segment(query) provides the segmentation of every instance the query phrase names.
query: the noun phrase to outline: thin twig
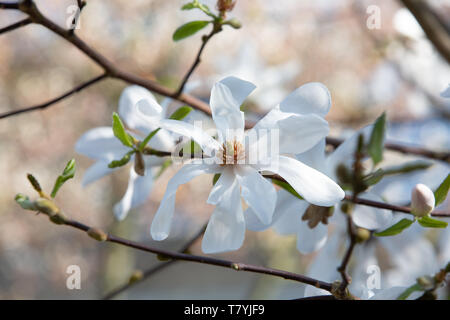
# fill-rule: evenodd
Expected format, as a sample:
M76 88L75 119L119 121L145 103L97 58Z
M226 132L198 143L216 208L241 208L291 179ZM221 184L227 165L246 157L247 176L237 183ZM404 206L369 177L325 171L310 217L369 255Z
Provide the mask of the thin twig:
M0 9L19 9L19 5L18 2L0 2Z
M164 263L160 263L143 272L142 277L139 281L133 282L129 282L115 289L114 289L103 297L103 300L108 300L113 298L119 294L127 290L132 287L136 284L140 283L147 279L153 275L165 269L171 265L177 262L179 260L171 260ZM187 243L183 245L183 246L178 252L182 253L186 253L190 248L204 233L206 228L206 223Z
M13 24L8 26L1 29L0 30L0 35L4 33L6 33L27 25L33 22L32 21L30 18L26 18L24 19L19 21Z
M184 88L190 77L198 65L201 61L201 55L209 40L216 34L221 31L221 29L220 25L218 25L214 24L212 31L209 34L202 37L202 43L198 52L196 56L196 58L194 62L184 77L179 87L174 96L174 97L178 97L183 91Z
M108 74L103 74L88 81L83 83L61 95L51 100L41 104L29 107L16 110L9 111L4 113L0 113L0 119L5 118L23 113L32 111L37 110L41 110L53 105L62 100L88 87L106 78Z
M217 266L235 270L269 275L308 284L327 291L331 292L332 287L331 283L326 282L302 275L286 271L259 266L204 256L193 255L179 252L174 252L153 247L137 242L119 237L107 233L105 241L114 243L146 252L156 254L169 259L179 260ZM59 223L87 232L93 228L75 220L64 219L64 221Z

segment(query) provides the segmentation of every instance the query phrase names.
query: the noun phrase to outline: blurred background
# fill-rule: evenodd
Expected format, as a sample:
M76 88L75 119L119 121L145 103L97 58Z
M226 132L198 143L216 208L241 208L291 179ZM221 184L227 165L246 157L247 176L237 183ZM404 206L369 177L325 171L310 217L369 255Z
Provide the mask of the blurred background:
M246 1L238 0L234 10L228 15L242 22L242 29L226 28L209 42L192 80L195 84L192 94L207 101L213 82L227 75L234 75L255 83L258 87L246 106L255 120L279 102L291 91L307 81L323 82L332 94L332 107L328 117L333 137L346 137L354 130L374 121L384 111L388 111L388 140L440 151L450 150L450 100L439 96L450 82L450 67L435 49L413 17L399 2L382 0L360 1L291 0L275 1L262 0ZM117 110L117 100L126 83L109 79L96 84L45 110L20 115L0 120L0 299L97 299L128 280L134 270L145 270L159 261L153 256L117 246L96 242L76 230L57 226L20 208L13 200L16 193L34 194L25 176L32 172L48 190L68 160L74 157L77 162L77 174L58 193L58 203L70 217L107 230L121 236L160 247L176 250L206 222L213 209L206 201L211 185L211 177L202 176L181 187L177 195L177 210L171 236L165 242L152 242L148 230L168 181L178 168L169 168L159 178L146 204L132 211L122 223L115 222L111 207L121 198L127 187L128 169L124 168L84 188L80 185L84 171L94 162L74 152L75 141L86 131L94 127L110 125L112 112ZM204 31L180 42L172 42L173 31L183 23L204 18L201 12L179 10L186 1L143 0L125 1L87 0L77 33L86 42L122 68L149 78L175 89L195 58ZM0 36L0 113L44 102L101 73L101 69L77 49L43 27L29 25ZM304 286L276 278L189 263L179 262L117 297L146 299L169 298L294 298L303 296ZM218 256L228 259L304 273L316 255L301 255L295 248L295 236L280 236L269 230L261 233L248 232L241 250ZM420 181L435 189L449 171L448 163L436 162L430 169L385 182L378 190L391 203L408 204L411 187ZM55 22L63 26L72 15L68 8L77 2L69 0L36 0L38 7ZM433 231L427 236L434 257L450 257L448 241L438 241L446 236L443 231ZM66 289L67 269L69 265L80 265L82 275L81 290ZM10 10L0 10L0 29L22 19L26 15ZM450 21L450 0L428 1L443 20ZM371 4L380 9L380 27L374 29L367 26L367 9ZM417 158L389 152L384 161L393 163ZM202 254L198 241L191 252ZM216 1L200 0L214 9Z

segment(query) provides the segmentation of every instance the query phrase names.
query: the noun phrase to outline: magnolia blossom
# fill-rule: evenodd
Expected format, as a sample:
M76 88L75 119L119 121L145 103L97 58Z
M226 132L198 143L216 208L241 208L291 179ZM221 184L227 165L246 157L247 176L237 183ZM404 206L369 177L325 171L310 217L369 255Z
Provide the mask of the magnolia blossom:
M215 139L199 128L191 124L173 120L161 120L162 127L192 139L201 146L206 158L200 163L193 161L186 163L169 182L166 191L152 223L151 234L154 240L163 240L168 237L174 211L176 191L178 186L187 182L200 174L209 173L221 173L220 177L212 189L207 202L216 206L207 226L202 243L202 250L206 253L220 252L238 249L243 243L246 227L246 221L241 202L241 196L255 215L265 224L270 224L277 200L277 193L273 185L261 175L260 171L266 171L281 175L306 201L319 206L331 206L344 197L344 192L334 181L320 172L291 157L279 154L292 154L305 152L326 136L329 130L327 122L316 114L301 115L275 109L270 112L249 131L244 132L244 113L239 110L244 100L256 87L251 83L234 77L227 77L214 85L209 102L219 138ZM304 97L295 92L282 102L290 106L305 105ZM267 154L265 147L273 132L279 135L279 140L270 142L278 148L279 152ZM151 111L143 105L138 109L147 117ZM314 84L310 89L310 93L314 93Z
M450 98L450 84L440 95L444 98Z
M129 133L139 140L143 140L149 133L159 127L158 123L165 115L167 106L161 107L156 101L153 95L147 89L134 85L126 88L122 93L119 100L118 114L130 130L133 130ZM112 127L99 127L90 130L83 134L77 142L75 148L77 152L96 160L95 164L90 167L86 172L83 178L83 185L85 186L116 170L108 167L108 164L113 160L121 159L130 149L122 144L114 135ZM137 175L133 165L130 169L130 176L126 192L122 199L115 205L113 210L117 219L121 220L125 218L129 210L143 203L147 198L152 188L154 175L164 161L164 158L152 156L144 156L145 172L145 176ZM174 149L174 140L170 133L165 130L160 130L151 140L149 144L152 147L159 150L170 151ZM137 105L144 105L153 111L151 121L147 118L142 118L141 114L137 112ZM134 154L130 161L134 161Z
M328 226L332 221L345 232L346 228L345 216L340 210L339 206L335 206L337 202L325 207L319 207L298 198L281 189L278 193L278 202L272 222L270 226L265 225L249 208L247 218L249 230L258 231L271 227L281 234L297 234L297 248L302 253L310 253L319 249L326 243L328 235ZM363 134L366 144L369 139L373 126L367 126L354 134L346 140L333 152L326 157L325 152L325 140L323 139L315 146L306 152L297 155L298 160L323 173L339 183L338 170L344 167L350 170L353 162L353 156L355 152L359 135ZM353 222L360 227L371 230L376 230L386 227L392 219L392 211L364 206L355 206L352 216ZM329 109L323 109L321 104L309 104L310 109L298 108L296 112L300 114L316 114L323 115L327 113ZM382 201L380 197L374 193L366 192L359 196L363 198L376 201ZM316 95L329 96L327 89L323 85L321 94L317 90ZM286 105L280 104L279 109L284 110L288 109Z

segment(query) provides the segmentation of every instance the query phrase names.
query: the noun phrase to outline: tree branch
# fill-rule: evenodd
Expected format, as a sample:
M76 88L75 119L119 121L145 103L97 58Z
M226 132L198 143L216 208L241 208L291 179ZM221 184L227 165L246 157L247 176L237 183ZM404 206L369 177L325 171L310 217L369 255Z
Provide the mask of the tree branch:
M401 0L401 3L413 14L417 21L421 26L428 38L433 44L437 50L446 61L450 64L450 26L441 20L441 18L435 13L430 5L426 1L420 0Z
M133 282L129 282L113 290L104 296L103 300L108 300L113 298L119 294L123 292L137 284L142 282L150 277L155 274L165 269L171 265L177 262L177 260L170 260L170 261L163 263L158 264L147 270L143 272L142 277L139 281ZM206 228L206 224L177 252L182 253L186 253L189 249L204 233Z
M37 110L41 110L53 105L62 100L98 82L106 78L107 77L106 73L96 77L88 81L83 83L76 87L68 91L60 96L41 104L29 107L16 110L9 111L4 113L0 113L0 119L1 119L16 115L23 113Z
M0 29L0 35L4 33L6 33L27 25L33 22L32 21L30 18L26 18L24 19L19 21L9 26Z
M209 40L216 34L221 31L221 26L218 24L214 23L213 29L209 34L202 37L202 44L196 56L196 58L194 62L184 77L179 87L179 88L175 94L175 96L179 96L183 91L184 88L190 77L198 65L201 61L201 55Z

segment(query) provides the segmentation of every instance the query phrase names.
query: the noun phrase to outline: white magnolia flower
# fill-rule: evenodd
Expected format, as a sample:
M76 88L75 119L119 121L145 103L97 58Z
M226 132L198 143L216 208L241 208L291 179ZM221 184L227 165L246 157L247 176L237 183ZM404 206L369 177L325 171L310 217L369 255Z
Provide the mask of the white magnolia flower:
M450 98L450 84L440 95L444 98Z
M213 119L217 128L218 140L213 138L199 128L187 123L173 120L162 120L162 126L174 132L189 137L199 144L208 158L202 163L186 163L169 182L164 196L151 226L151 234L154 240L164 240L169 235L175 203L175 197L178 186L203 173L221 173L220 177L212 189L207 202L216 206L207 226L201 247L205 253L221 252L238 249L242 244L244 239L246 224L241 202L241 196L261 222L267 224L271 222L277 198L274 186L259 173L263 171L269 171L281 176L300 194L309 202L321 206L330 206L345 197L343 190L327 176L293 158L277 154L264 157L258 154L258 161L252 162L252 157L262 150L267 139L269 130L276 130L279 134L279 154L292 154L304 152L312 147L325 137L329 130L327 122L316 114L301 115L274 109L250 130L244 133L244 113L240 111L240 106L244 100L256 87L251 83L234 77L227 77L213 86L210 101ZM294 91L283 103L294 106L305 104L305 100ZM145 106L139 106L144 116L148 111ZM246 148L246 141L253 136L258 138L249 142Z
M310 253L319 249L326 243L328 235L328 224L333 221L345 231L346 227L344 216L336 202L328 206L336 209L318 207L297 198L284 190L279 190L278 199L274 216L271 225L264 225L250 209L247 215L248 229L255 231L260 231L272 226L279 234L297 234L297 248L302 253ZM321 140L316 146L306 152L297 155L297 159L307 165L325 174L335 181L339 180L337 174L338 167L343 165L347 168L351 168L353 161L353 156L355 152L359 135L362 133L367 144L373 126L367 126L354 134L346 140L333 152L326 157L325 152L325 139ZM355 225L372 231L386 227L392 219L392 211L364 206L355 206L352 218ZM309 109L299 108L294 112L300 114L314 114L325 115L329 110L321 107L327 103L315 104L309 104ZM377 201L383 201L380 197L373 193L368 192L360 194L361 198ZM316 84L316 96L329 96L328 91L324 86L320 87ZM280 107L282 111L288 108L281 103ZM323 93L319 94L322 89Z
M118 114L130 130L134 130L129 133L139 140L143 140L149 133L158 127L158 122L165 117L166 108L159 105L153 95L147 89L134 85L126 88L122 93L119 100ZM112 127L98 127L88 131L80 137L76 144L75 148L77 152L96 160L95 164L90 167L86 172L83 178L83 185L85 186L116 170L108 167L108 164L113 160L121 159L130 149L122 144L114 135ZM141 176L136 173L132 165L130 169L130 177L127 190L124 196L114 207L114 213L117 219L121 220L125 218L129 210L145 202L151 190L153 183L154 174L159 170L159 166L164 162L164 158L152 156L145 156L144 158L146 175ZM174 148L174 142L170 133L165 130L160 130L150 141L149 146L159 150L170 151ZM141 114L137 112L137 105L145 105L147 109L152 110L152 118L143 118ZM129 162L133 162L134 156Z

